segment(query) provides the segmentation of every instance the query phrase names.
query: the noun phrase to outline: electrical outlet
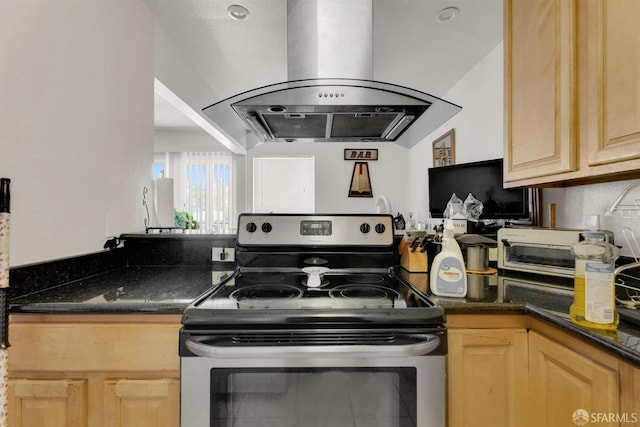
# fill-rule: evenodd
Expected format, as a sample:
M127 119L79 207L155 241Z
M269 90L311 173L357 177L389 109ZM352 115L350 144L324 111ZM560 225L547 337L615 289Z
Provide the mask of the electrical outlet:
M216 247L212 247L212 261L227 262L235 262L235 248Z

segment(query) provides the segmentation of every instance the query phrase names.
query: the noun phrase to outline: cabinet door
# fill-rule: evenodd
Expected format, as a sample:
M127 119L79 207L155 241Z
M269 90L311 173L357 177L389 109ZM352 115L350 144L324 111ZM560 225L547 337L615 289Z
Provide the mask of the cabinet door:
M572 425L574 416L578 410L584 410L586 415L594 413L620 413L618 371L601 365L586 357L579 354L560 344L532 331L529 335L530 395L531 408L530 417L533 426L543 426ZM601 421L597 426L613 426L618 424Z
M17 427L83 427L87 425L87 386L85 380L44 380L10 379L8 389L8 421L10 426Z
M640 66L640 32L637 27L640 16L640 2L636 0L587 0L580 3L581 32L579 37L582 56L580 63L582 109L581 120L582 132L588 147L588 160L590 166L640 158Z
M505 182L575 171L577 167L577 132L576 99L577 89L575 73L576 63L575 33L576 29L575 17L576 11L575 0L504 0L505 38Z
M506 426L521 427L526 425L527 415L527 394L528 372L527 333L525 329L460 329L449 331L448 378L448 418L450 427L469 426L490 426L495 427Z
M179 381L174 379L148 380L136 380L114 379L104 381L104 408L103 417L103 427L179 427Z
M621 387L621 393L620 412L625 418L626 424L621 424L625 427L640 427L640 368L628 363L622 362L619 368Z

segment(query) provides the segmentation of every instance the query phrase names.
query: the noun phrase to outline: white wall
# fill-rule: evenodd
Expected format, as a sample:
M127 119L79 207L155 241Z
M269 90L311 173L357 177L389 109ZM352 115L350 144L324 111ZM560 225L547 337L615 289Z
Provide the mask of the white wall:
M503 43L500 43L480 62L442 97L446 100L462 106L463 110L418 144L410 149L408 157L407 180L408 203L406 208L416 213L416 219L420 220L428 218L428 184L427 169L433 166L432 142L451 129L455 128L455 163L460 164L475 161L503 158Z
M210 135L199 128L195 128L187 130L156 130L154 133L154 152L180 152L191 151L198 152L221 151L229 152L229 150L217 141Z
M153 148L153 22L145 6L138 0L90 0L26 1L0 0L0 176L12 178L12 224L10 245L12 266L100 251L107 237L143 229L142 189L150 184Z
M375 199L382 195L390 200L394 212L406 210L407 203L406 194L406 168L408 150L395 144L381 143L264 143L247 152L247 209L251 210L252 161L254 156L285 155L315 155L315 199L316 213L375 213ZM379 160L368 162L373 198L349 198L348 193L355 161L344 161L344 148L377 148Z

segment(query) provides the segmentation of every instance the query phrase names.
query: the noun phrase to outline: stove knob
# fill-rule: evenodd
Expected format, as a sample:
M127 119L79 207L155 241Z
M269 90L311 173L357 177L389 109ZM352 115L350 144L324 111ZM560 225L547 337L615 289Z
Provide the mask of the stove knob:
M386 228L384 224L380 223L377 223L375 227L375 231L379 234L381 234L385 232Z
M366 223L364 223L360 225L360 231L365 234L366 234L370 232L370 225Z
M263 232L268 233L272 230L272 226L271 224L267 222L262 224L261 228Z
M253 222L248 222L246 226L246 231L250 233L252 233L256 231L257 229L257 227L255 223Z

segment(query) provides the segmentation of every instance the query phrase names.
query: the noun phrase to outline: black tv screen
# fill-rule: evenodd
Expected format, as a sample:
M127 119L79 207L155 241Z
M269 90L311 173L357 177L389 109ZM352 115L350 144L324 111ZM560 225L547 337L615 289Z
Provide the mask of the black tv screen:
M527 189L504 189L503 184L503 159L496 159L449 166L428 168L429 188L429 205L431 216L435 218L442 218L448 202L454 192L464 203L469 193L482 202L484 206L480 219L531 220L530 203L531 192Z

